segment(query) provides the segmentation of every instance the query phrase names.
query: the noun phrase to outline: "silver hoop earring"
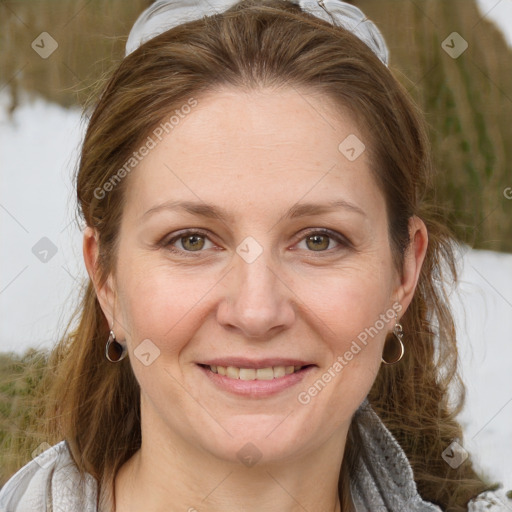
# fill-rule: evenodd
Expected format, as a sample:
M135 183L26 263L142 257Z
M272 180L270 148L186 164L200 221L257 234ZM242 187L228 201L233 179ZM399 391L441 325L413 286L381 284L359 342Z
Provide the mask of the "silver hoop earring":
M126 347L117 341L113 330L110 330L109 337L105 349L105 355L107 360L113 363L117 363L124 359L127 355Z
M405 351L404 346L402 341L403 333L403 329L402 325L398 321L396 311L395 313L395 325L393 331L393 346L388 342L389 338L386 340L383 351L382 359L382 363L388 365L392 365L398 363L403 357ZM397 345L396 340L399 340Z

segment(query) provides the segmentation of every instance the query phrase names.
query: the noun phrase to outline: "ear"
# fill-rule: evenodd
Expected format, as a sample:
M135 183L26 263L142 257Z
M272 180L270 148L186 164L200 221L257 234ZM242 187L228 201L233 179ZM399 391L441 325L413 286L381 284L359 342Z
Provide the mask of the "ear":
M410 243L404 254L403 269L400 285L396 291L397 300L402 306L401 314L403 315L412 301L428 246L428 234L427 229L423 221L418 216L414 216L409 219L409 229Z
M99 237L96 229L88 226L84 231L83 244L83 255L86 268L94 287L99 302L110 328L115 318L115 290L113 286L113 280L111 274L107 279L104 284L100 286L99 281L99 270L97 265L99 252Z

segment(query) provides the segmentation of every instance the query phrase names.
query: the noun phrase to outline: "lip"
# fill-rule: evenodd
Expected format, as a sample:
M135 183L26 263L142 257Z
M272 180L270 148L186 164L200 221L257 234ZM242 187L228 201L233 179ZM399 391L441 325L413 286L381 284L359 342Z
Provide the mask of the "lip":
M197 365L198 369L207 377L214 386L223 391L239 396L247 398L257 398L259 399L273 396L302 382L316 367L316 365L310 365L296 372L277 378L270 380L251 380L247 381L239 379L235 379L212 372L208 366L202 366L207 363L202 363ZM285 360L290 361L290 365L276 364L266 366L292 366L293 360ZM240 366L243 368L255 368L253 360L253 366ZM228 366L239 366L234 364L228 364ZM219 360L218 361L226 362L227 360ZM295 366L301 366L300 363ZM220 366L225 366L219 363Z
M282 358L268 358L255 360L242 357L229 357L227 358L219 358L198 362L197 364L212 366L219 366L226 367L231 366L240 368L257 369L279 366L301 366L314 365L314 363L302 360Z

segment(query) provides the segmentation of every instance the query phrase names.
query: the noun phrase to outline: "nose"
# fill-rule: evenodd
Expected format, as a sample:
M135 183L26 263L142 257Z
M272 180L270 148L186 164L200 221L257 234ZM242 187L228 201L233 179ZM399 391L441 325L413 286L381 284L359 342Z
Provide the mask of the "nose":
M217 312L217 321L226 328L239 331L242 337L254 339L269 339L284 330L291 327L295 320L296 312L294 307L295 295L286 282L286 278L278 265L273 262L267 250L263 252L255 261L249 263L237 254L234 257L234 267L226 277L226 295L219 305Z

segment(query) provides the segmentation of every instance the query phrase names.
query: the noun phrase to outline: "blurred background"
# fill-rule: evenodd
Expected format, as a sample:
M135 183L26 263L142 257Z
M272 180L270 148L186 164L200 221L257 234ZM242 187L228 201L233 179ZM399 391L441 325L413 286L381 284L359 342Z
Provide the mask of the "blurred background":
M61 336L77 303L86 274L82 259L81 233L77 218L72 177L87 121L86 102L92 102L108 76L123 57L125 39L135 19L151 2L147 0L84 0L5 0L0 2L0 347L0 487L19 466L29 460L41 440L29 432L30 419L25 405L44 368L47 351ZM465 245L459 261L461 280L451 296L460 336L461 372L468 388L467 404L459 420L465 427L464 445L486 476L512 489L512 229L512 0L352 0L382 31L390 50L392 70L426 114L438 170L435 200L444 208L446 221Z

